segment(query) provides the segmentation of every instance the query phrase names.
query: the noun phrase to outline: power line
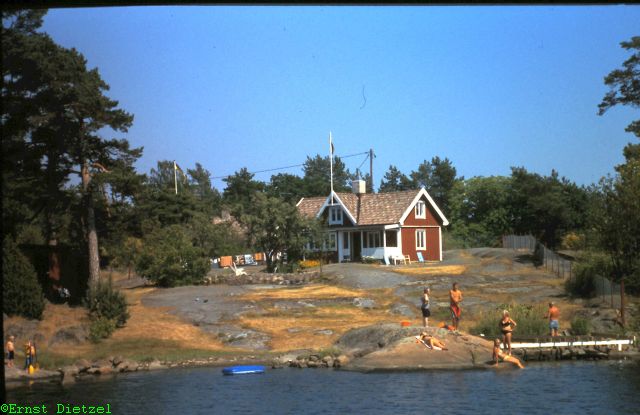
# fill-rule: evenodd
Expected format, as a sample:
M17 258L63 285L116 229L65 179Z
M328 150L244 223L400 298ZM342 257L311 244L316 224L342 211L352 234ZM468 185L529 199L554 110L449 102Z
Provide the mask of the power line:
M262 170L257 171L249 172L249 174L256 174L275 171L282 170L290 169L291 168L304 166L304 163L300 164L292 165L281 167L273 168ZM363 152L342 156L335 156L343 159L353 157L361 155L368 154L368 150L367 152ZM216 176L211 178L212 180L217 179L222 179L233 176L231 175L225 175L221 176ZM366 162L366 157L365 160Z

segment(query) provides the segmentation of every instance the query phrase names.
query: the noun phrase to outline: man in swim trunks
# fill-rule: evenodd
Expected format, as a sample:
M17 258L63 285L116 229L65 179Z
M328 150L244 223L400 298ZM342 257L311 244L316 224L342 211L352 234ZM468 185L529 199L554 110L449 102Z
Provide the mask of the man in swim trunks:
M549 302L549 309L547 315L544 317L549 319L550 335L553 337L558 336L560 311L553 302Z
M500 342L499 338L494 340L493 355L493 361L496 366L502 358L502 361L511 363L517 366L522 369L524 368L520 360L515 357L505 354L500 348Z
M458 326L461 315L461 309L460 304L463 300L462 296L462 292L458 288L458 283L454 282L452 286L452 290L449 291L450 297L450 306L452 318L452 323L454 330L458 330Z

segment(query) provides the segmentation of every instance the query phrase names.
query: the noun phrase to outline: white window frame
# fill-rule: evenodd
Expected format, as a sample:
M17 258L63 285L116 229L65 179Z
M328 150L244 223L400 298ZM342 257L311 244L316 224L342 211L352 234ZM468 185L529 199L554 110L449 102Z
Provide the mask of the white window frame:
M426 219L426 205L424 201L421 200L416 203L415 208L415 217L419 219Z
M426 230L424 229L417 229L415 233L416 245L416 250L426 250Z
M335 251L337 248L337 233L335 232L330 232L328 233L327 242L327 250L330 251Z
M343 222L343 215L342 208L339 206L331 206L329 210L329 219L328 223L331 225L342 224Z

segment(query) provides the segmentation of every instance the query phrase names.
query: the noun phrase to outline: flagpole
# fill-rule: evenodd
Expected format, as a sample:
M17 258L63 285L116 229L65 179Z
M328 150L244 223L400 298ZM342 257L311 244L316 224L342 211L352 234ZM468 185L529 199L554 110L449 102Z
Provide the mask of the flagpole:
M330 183L331 189L331 205L335 204L334 203L333 188L333 152L332 135L330 130L329 144L330 156L330 177L331 185Z
M175 192L176 196L178 194L177 183L177 167L175 159L173 163L174 165L174 182Z

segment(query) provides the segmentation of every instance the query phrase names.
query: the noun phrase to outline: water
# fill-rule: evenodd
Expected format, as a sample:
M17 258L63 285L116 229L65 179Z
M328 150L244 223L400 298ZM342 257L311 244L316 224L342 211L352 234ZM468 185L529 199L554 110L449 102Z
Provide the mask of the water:
M93 380L69 386L51 385L36 385L7 391L8 401L21 404L48 404L49 413L55 413L55 402L99 405L109 403L113 414L339 414L414 414L418 413L481 414L511 413L544 414L640 414L640 362L594 362L531 363L525 370L404 372L366 374L322 369L289 369L269 370L263 375L222 376L220 368L173 369L164 371L130 374L107 379Z

